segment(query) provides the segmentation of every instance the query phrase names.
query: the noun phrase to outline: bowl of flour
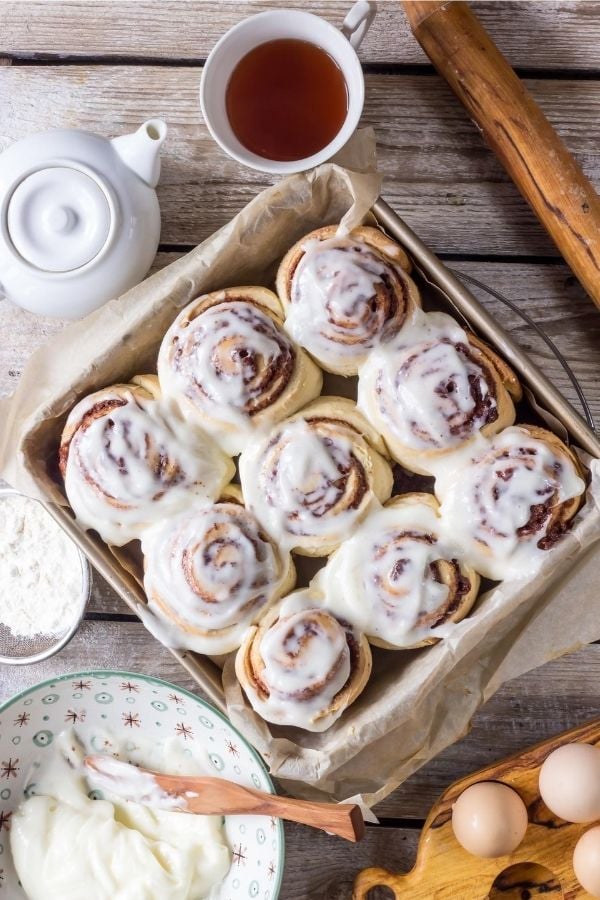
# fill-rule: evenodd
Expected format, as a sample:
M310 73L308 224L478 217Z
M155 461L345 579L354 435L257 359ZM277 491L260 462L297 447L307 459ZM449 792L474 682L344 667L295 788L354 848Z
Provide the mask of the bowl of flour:
M91 573L89 563L76 545L40 503L9 488L0 488L0 663L21 664L37 662L50 656L62 649L75 633L83 617L91 589Z

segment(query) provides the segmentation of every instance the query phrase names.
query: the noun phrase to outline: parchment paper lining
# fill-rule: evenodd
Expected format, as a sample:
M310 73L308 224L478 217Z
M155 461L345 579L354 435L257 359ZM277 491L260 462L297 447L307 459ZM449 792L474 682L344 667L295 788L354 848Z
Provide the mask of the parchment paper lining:
M250 710L234 677L231 657L225 664L224 682L229 713L233 722L263 754L273 774L300 797L327 794L340 800L358 794L369 805L384 797L414 771L467 731L471 717L502 683L550 659L600 638L600 616L597 609L600 523L600 463L588 460L592 476L587 502L567 537L552 551L540 576L531 584L505 583L480 598L474 612L441 644L415 652L376 651L374 675L363 695L328 732L317 735L267 726ZM374 137L369 131L360 133L344 152L346 169L332 163L286 179L259 194L238 216L190 253L82 321L61 332L33 355L12 398L0 403L3 431L0 437L0 476L30 496L66 503L56 480L55 457L65 414L82 395L153 367L160 340L179 309L201 292L242 283L272 284L275 265L291 244L311 229L343 219L349 229L362 221L380 192L380 177L373 170Z

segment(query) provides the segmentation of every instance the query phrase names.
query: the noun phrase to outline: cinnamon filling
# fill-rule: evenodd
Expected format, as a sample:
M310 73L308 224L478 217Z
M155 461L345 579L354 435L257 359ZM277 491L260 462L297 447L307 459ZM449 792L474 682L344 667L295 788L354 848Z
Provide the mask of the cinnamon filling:
M74 433L68 445L68 452L64 455L65 463L65 472L69 453L71 449L75 456L77 467L84 478L116 508L127 508L127 504L121 498L109 493L102 484L94 467L95 460L82 456L80 441L85 432L95 421L103 419L102 446L107 459L122 476L129 472L128 458L138 458L138 448L135 441L130 438L131 423L121 420L117 444L125 443L125 453L115 454L113 450L113 436L115 432L115 419L109 415L115 409L127 406L129 402L138 403L121 398L111 398L97 404L82 417L81 424ZM166 490L179 484L185 479L185 474L177 462L172 461L162 445L155 443L150 433L144 435L144 463L147 471L153 475L157 483L158 489L152 496L151 500L159 500L164 494Z
M63 480L65 476L70 446L76 435L86 430L93 421L106 415L112 410L127 404L127 400L122 398L106 399L95 404L85 413L77 427L69 439L61 444L59 450L59 467Z
M467 361L477 368L478 372L470 372L467 377L472 406L468 412L457 406L448 418L448 431L450 436L458 438L468 437L473 431L475 423L480 428L496 420L498 415L496 384L483 358L475 353L467 344L461 342L454 346L457 352ZM443 400L452 401L457 389L457 383L452 378L437 385L433 392ZM409 373L412 365L419 362L419 354L416 352L409 356L398 371L398 378ZM428 433L420 430L417 421L413 424L421 438L426 441L429 437ZM485 380L487 391L482 392L481 377ZM382 389L378 380L375 393L382 394ZM440 343L449 345L453 343L447 338L443 338ZM431 374L426 371L424 375Z
M431 613L421 615L418 620L418 625L434 628L446 622L458 609L463 598L471 589L470 579L461 572L460 565L457 559L442 561L436 561L430 564L431 573L437 582L448 586L448 595L445 604ZM450 572L445 571L446 577L442 577L442 565L446 569L450 568Z
M387 340L397 332L403 323L408 305L408 289L403 275L395 270L375 248L366 243L356 242L349 239L348 244L336 246L336 250L358 256L365 255L386 267L379 277L379 284L375 287L373 295L368 302L364 302L349 311L346 318L340 318L335 312L330 303L326 304L329 324L342 329L347 333L328 332L322 335L329 341L342 345L369 344L376 338ZM297 269L304 256L304 252L299 252L290 267L287 284L288 296L293 303L293 284Z
M288 632L283 640L283 645L290 668L294 668L294 663L306 650L313 638L317 636L324 625L319 619L330 620L331 627L342 627L346 633L346 643L350 658L350 676L336 696L343 692L351 681L359 663L360 651L353 632L349 623L339 620L324 610L314 615L307 616L307 620L303 625L303 634L298 638L297 625ZM329 669L325 676L302 689L285 695L289 699L297 701L309 700L323 692L329 683L333 681L344 661L344 652L337 657L333 667ZM262 677L262 672L254 671L254 683L265 699L271 696L271 688Z
M284 392L293 374L296 362L295 349L260 306L251 299L241 296L229 297L225 302L208 307L182 326L187 327L195 321L201 330L200 335L190 342L190 335L186 335L184 341L176 334L172 341L172 363L175 370L187 376L190 382L189 396L193 398L193 390L209 401L213 401L206 379L201 380L202 373L185 372L185 364L194 351L197 339L210 340L208 325L203 336L202 314L209 313L216 315L211 329L218 339L219 330L227 330L229 323L225 320L226 315L234 318L247 325L255 332L266 337L277 345L278 353L271 359L265 359L261 354L245 344L243 335L228 335L216 340L211 355L211 369L217 378L236 376L240 378L247 395L242 408L248 416L253 417L274 403ZM231 304L244 302L245 308L243 313ZM256 310L267 318L268 322L252 313ZM222 313L223 317L219 322L216 313Z

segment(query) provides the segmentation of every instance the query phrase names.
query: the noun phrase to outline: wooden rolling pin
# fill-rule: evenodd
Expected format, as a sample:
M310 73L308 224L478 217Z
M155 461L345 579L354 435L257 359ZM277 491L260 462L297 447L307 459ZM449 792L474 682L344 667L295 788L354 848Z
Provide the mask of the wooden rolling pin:
M560 252L596 305L600 308L600 199L589 181L543 113L465 2L439 2L435 0L403 0L403 6L413 33L439 72L448 82L550 235Z

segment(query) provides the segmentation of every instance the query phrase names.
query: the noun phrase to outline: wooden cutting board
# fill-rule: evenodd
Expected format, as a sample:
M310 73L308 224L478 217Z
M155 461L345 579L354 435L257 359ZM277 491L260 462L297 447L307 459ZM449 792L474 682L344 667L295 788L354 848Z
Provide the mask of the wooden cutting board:
M419 842L416 864L408 874L394 874L382 868L369 868L360 872L355 881L353 900L368 900L370 890L377 886L386 886L397 900L533 900L538 897L548 900L580 900L591 896L577 883L572 866L573 851L578 839L591 825L571 824L555 817L541 800L538 789L539 770L546 757L559 746L572 742L584 742L600 746L600 719L554 737L522 753L458 781L449 788L434 805L425 823ZM523 843L512 855L496 859L481 859L468 854L456 841L451 826L452 805L466 788L478 782L491 780L504 783L518 792L528 808L529 825Z

